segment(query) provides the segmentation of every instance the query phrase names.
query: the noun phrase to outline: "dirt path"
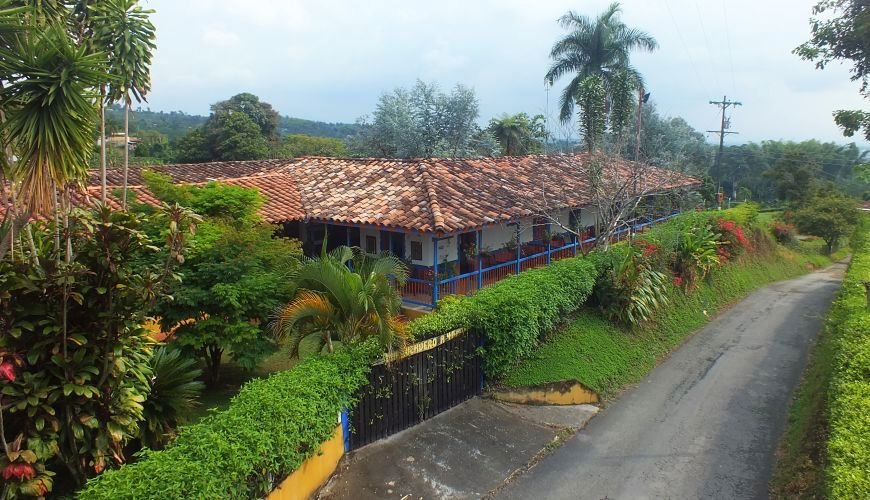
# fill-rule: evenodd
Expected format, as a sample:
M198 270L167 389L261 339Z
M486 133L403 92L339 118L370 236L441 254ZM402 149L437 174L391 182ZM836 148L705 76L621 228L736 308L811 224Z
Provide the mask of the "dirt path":
M568 499L717 498L765 498L776 445L783 430L791 395L801 376L810 344L821 328L823 317L838 289L846 265L838 263L828 269L760 289L705 327L652 373L603 412L562 447L499 493L502 498Z

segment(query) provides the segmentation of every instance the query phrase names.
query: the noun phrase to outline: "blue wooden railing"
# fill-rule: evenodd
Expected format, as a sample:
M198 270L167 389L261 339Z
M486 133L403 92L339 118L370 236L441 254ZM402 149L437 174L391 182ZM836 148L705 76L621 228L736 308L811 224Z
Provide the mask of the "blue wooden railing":
M525 256L518 251L515 259L484 268L479 257L477 270L439 280L437 276L432 279L408 278L402 292L403 302L407 304L434 308L440 296L469 294L483 287L524 270L549 264L553 260L558 260L571 256L575 256L582 247L596 242L596 237L580 241L574 240L561 246L553 247L550 242L536 242L547 246L545 251ZM636 219L634 224L629 224L613 233L613 238L616 242L630 232L638 232L649 226L663 222L676 216L680 212L675 212L669 215L657 218L647 217Z

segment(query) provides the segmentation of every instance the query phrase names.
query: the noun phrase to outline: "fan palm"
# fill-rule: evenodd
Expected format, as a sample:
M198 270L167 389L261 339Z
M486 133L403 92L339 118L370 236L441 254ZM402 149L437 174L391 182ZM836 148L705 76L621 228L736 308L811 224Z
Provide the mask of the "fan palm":
M332 353L334 340L347 343L374 337L388 350L401 346L405 342L406 331L403 323L397 319L402 300L391 282L403 285L407 277L407 267L398 259L391 256L371 257L343 245L329 253L323 248L320 257L306 259L297 275L297 291L292 301L277 311L272 327L279 340L289 339L291 356L298 356L301 341L310 336L319 336L321 349L325 346Z
M156 29L148 17L155 11L142 9L138 4L138 0L107 0L94 5L95 12L93 17L96 45L108 53L110 62L109 69L111 77L107 100L111 102L123 101L125 108L124 132L125 137L122 205L126 207L129 158L129 116L132 100L142 102L150 89L150 68L152 53L155 48ZM104 125L101 130L104 134Z
M528 154L534 152L539 151L546 132L543 122L543 116L539 115L532 118L525 113L518 113L514 115L505 114L500 117L491 120L489 126L490 131L502 147L503 153L507 156Z
M204 387L204 383L198 380L203 371L198 368L196 360L183 356L181 350L161 347L153 351L150 361L153 376L149 395L143 406L144 419L141 425L141 436L144 443L151 448L161 447L171 437L186 411L198 404L198 399Z
M630 65L630 52L636 49L652 51L658 47L657 41L648 33L625 25L618 16L621 10L619 3L613 3L594 20L571 11L562 16L559 20L561 27L572 30L553 45L550 56L554 61L545 78L552 85L554 81L565 75L575 75L562 92L560 99L560 117L563 122L570 121L581 82L590 76L601 75L608 90L613 76L620 71L627 71L641 85L641 75Z

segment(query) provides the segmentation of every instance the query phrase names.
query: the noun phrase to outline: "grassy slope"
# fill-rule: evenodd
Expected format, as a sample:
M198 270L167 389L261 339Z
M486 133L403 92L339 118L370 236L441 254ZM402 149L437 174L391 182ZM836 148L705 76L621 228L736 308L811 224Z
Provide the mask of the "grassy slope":
M507 386L524 386L564 380L578 380L607 399L612 397L627 385L637 382L671 351L682 343L687 336L710 320L719 310L765 284L801 275L811 267L826 264L831 260L815 255L808 257L804 254L814 253L804 245L800 253L781 247L768 257L755 257L739 263L733 263L715 272L712 280L703 283L694 291L687 295L677 289L673 291L671 303L655 321L636 331L630 331L613 326L599 316L595 310L587 309L574 318L563 331L555 332L551 338L541 346L533 356L513 369L503 382Z

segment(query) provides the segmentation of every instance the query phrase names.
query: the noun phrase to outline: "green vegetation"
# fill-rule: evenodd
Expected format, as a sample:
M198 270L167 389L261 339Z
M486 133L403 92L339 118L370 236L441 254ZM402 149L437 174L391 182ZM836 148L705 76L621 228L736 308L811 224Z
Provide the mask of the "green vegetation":
M501 146L501 153L507 156L539 153L543 150L544 142L547 138L547 131L545 125L545 118L542 114L531 117L525 113L519 113L512 115L502 115L501 117L490 120L488 130Z
M146 453L137 462L106 473L89 483L79 496L84 499L259 498L267 494L287 475L299 467L305 459L317 452L321 443L334 433L339 412L350 403L357 389L366 382L371 361L379 350L372 342L339 349L332 355L312 355L293 368L247 384L226 410L206 417L201 423L182 429L176 441L163 451Z
M180 256L190 219L185 211L168 208L147 218L131 213L103 208L91 211L73 211L68 218L70 241L77 251L74 261L55 242L56 227L51 223L32 227L35 252L18 250L0 261L0 374L3 418L0 422L4 443L12 443L0 457L0 465L12 495L43 496L47 491L64 492L82 484L88 478L124 461L128 446L138 437L146 406L160 401L148 399L153 386L152 343L141 324L154 301L163 299L175 277L173 267ZM157 251L144 229L148 227L160 227L166 251Z
M173 345L184 349L204 362L207 383L212 386L217 383L224 354L229 353L234 361L249 370L277 347L267 324L273 311L292 296L294 285L293 276L298 267L301 253L298 241L273 237L274 227L263 222L257 211L264 201L256 190L214 183L203 186L174 185L168 177L153 173L146 173L145 178L152 192L162 201L187 206L204 217L190 243L192 248L177 270L184 279L172 288L172 299L157 302L155 309L164 331L173 331ZM151 207L136 207L147 212Z
M829 326L835 339L835 353L828 401L829 437L827 442L826 491L831 499L862 498L870 497L870 428L867 423L870 412L870 380L867 375L870 371L870 311L865 283L870 279L870 245L866 240L858 247L843 284L841 294L835 303L829 316Z
M870 463L870 435L867 431L866 416L870 408L870 388L866 376L870 366L870 316L863 282L870 278L870 239L870 218L865 217L850 240L855 253L843 283L843 287L828 316L825 327L811 353L810 361L790 408L788 423L777 454L777 460L770 486L771 497L779 499L794 498L864 498L870 494L870 476L867 471Z
M806 205L793 213L792 219L801 233L820 237L826 242L828 253L833 252L836 244L839 240L853 231L860 215L856 208L856 200L840 195L818 196L809 201Z
M545 77L551 84L562 76L569 76L573 77L562 93L560 100L560 118L565 123L572 118L575 102L581 95L581 83L589 77L599 77L601 86L608 89L616 87L613 83L619 74L629 71L636 86L642 85L642 77L631 67L629 57L631 52L637 49L651 52L658 48L658 42L646 32L626 26L619 17L621 10L619 3L613 3L594 20L570 10L558 20L561 26L571 31L554 44L550 56L553 62Z
M545 333L551 330L567 315L579 308L591 294L598 272L595 259L574 258L555 262L547 267L532 270L513 276L483 289L471 296L446 301L438 310L411 323L409 328L414 338L423 338L440 334L458 327L468 327L478 329L486 336L487 343L484 349L484 369L488 377L496 377L506 374L516 362L532 353Z
M673 349L681 344L688 335L711 319L722 308L764 284L800 275L807 271L807 260L801 255L781 247L773 253L742 258L714 271L712 279L701 281L696 289L688 293L673 286L670 291L670 305L641 329L613 326L592 309L584 309L571 320L567 328L552 333L551 337L526 360L510 370L502 382L509 386L524 386L566 380L578 380L607 399L615 396L624 387L639 380Z
M295 278L296 290L289 303L276 312L273 330L278 338L287 339L291 357L298 357L300 345L305 338L316 337L319 342L318 350L325 347L332 353L334 342L349 343L365 341L370 338L378 338L380 346L388 351L404 346L406 326L398 319L402 301L392 282L400 287L404 285L408 271L404 263L396 257L386 255L373 257L347 246L341 246L327 253L325 240L321 254L318 258L305 259Z
M793 51L802 58L816 63L817 68L822 69L832 61L844 61L852 63L851 80L861 82L861 94L868 97L868 73L870 73L870 45L867 40L870 36L870 19L866 14L866 3L860 0L820 0L813 9L813 17L810 21L812 32L812 38ZM870 140L870 113L859 110L839 110L834 113L835 121L843 130L845 135L850 137L856 132L863 132L866 139Z
M334 138L309 136L310 135L294 134L283 137L278 153L279 156L285 158L293 158L303 156L347 157L346 145L342 140Z

